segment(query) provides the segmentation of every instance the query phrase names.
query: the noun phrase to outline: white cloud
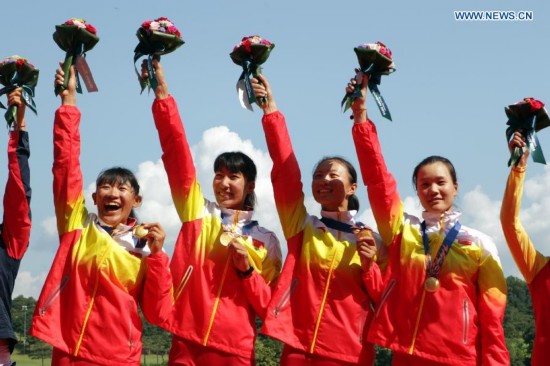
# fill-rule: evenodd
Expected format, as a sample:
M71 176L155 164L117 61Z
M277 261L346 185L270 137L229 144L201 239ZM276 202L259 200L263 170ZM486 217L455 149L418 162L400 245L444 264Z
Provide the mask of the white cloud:
M18 297L16 296L22 295L26 297L32 297L38 299L40 292L47 274L45 272L37 274L34 274L28 271L20 271L17 277L14 288L13 297Z
M51 216L42 221L40 224L42 228L48 236L53 237L57 237L57 223L56 218L55 216Z

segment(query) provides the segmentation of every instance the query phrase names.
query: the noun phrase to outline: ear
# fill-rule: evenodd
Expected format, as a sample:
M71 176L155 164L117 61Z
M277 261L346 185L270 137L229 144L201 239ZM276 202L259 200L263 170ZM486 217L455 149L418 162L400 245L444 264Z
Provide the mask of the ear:
M351 184L349 189L348 192L348 196L350 196L356 193L357 187L357 183L352 183L354 184Z
M455 197L458 196L458 183L454 184L455 189L455 193L454 195Z
M136 195L134 199L134 202L132 206L133 208L137 208L141 206L142 200L142 196L138 195Z
M254 192L255 188L255 181L250 181L252 182L247 182L247 184L245 188L245 192L246 194L250 194Z
M95 191L93 194L92 192L92 198L95 206L96 204L97 206L96 198L97 200L97 195Z

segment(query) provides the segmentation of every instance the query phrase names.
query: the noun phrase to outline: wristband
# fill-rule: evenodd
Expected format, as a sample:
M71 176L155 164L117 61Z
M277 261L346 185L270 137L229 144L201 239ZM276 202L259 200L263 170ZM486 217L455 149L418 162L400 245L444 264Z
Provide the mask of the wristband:
M238 272L239 276L243 279L249 278L252 274L254 270L254 267L252 266L250 266L248 270L244 271L240 271Z

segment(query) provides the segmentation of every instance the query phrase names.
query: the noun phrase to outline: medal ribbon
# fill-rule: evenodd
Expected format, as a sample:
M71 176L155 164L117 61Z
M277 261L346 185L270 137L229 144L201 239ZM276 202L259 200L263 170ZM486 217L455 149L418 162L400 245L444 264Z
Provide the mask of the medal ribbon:
M361 228L365 226L365 225L360 222L358 222L354 225L352 225L342 222L330 218L324 217L323 217L319 220L326 226L332 229L343 232L350 233L356 233L356 230Z
M423 244L426 257L426 271L427 277L433 277L437 278L439 274L441 268L450 249L460 230L461 226L460 222L456 222L456 223L449 231L445 237L443 242L440 247L434 259L432 259L430 252L428 237L426 230L426 224L424 220L421 225L422 233Z
M222 211L221 215L222 221L222 228L224 232L229 232L237 236L248 236L252 230L254 226L258 225L258 222L255 220L253 220L243 226L241 230L241 235L235 234L235 229L237 228L239 212L236 212L235 217L234 223L232 224L228 223L228 218Z

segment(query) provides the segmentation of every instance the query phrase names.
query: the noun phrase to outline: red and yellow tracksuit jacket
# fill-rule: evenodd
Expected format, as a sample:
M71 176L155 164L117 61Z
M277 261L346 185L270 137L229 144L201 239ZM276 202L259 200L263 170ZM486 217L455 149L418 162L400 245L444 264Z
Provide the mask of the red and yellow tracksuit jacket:
M61 106L56 113L54 127L54 196L58 230L60 237L60 245L36 306L30 334L46 342L68 354L100 364L111 365L139 365L142 346L141 340L142 326L137 307L140 302L145 317L155 323L163 322L169 315L161 313L156 296L162 287L169 296L171 288L167 254L161 252L142 259L125 249L101 227L97 215L88 213L84 205L83 184L80 162L80 134L79 130L80 112L76 106ZM127 229L118 235L131 235Z
M11 131L8 146L8 176L4 196L4 205L3 222L0 226L0 339L8 340L11 353L17 341L13 327L11 315L12 298L15 280L19 270L21 260L28 247L31 228L31 222L30 201L31 197L29 159L30 153L28 132L24 131Z
M532 365L537 366L547 365L550 358L550 270L549 259L536 250L522 224L519 217L526 167L513 167L509 175L501 209L501 222L505 237L513 257L528 285L531 295L535 320L535 337L532 356Z
M162 158L168 177L174 203L182 224L170 266L174 285L174 313L170 323L162 325L177 337L225 352L246 357L253 357L256 332L255 321L256 314L263 318L271 295L271 283L278 277L282 264L280 245L274 233L265 229L251 219L253 212L223 209L216 204L205 199L198 183L191 153L175 100L170 97L153 102L153 114L163 152ZM219 243L220 235L224 232L222 225L236 233L248 236L242 243L247 247L250 263L256 269L249 278L242 278L234 267L228 248Z
M293 150L283 114L279 112L264 115L262 122L273 166L271 175L278 213L288 245L288 252L282 272L269 306L262 333L273 337L298 350L312 354L352 363L372 364L374 360L373 345L366 342L366 334L371 317L371 299L366 288L375 288L373 282L378 278L373 270L363 274L359 257L356 250L356 235L328 229L317 217L308 215L306 211L300 170ZM353 224L349 213L340 213L346 217L333 217Z
M375 126L371 121L354 124L352 132L363 177L380 234L385 243L389 243L389 263L385 272L385 289L374 317L368 337L369 341L394 350L394 360L404 358L409 365L422 364L424 359L443 364L468 365L508 365L510 361L505 342L502 324L506 302L506 284L494 244L488 236L463 226L446 257L439 276L441 287L438 292L428 293L423 286L426 276L424 250L419 218L404 213L394 178L387 170L380 147ZM434 256L449 229L454 226L460 214L456 212L447 212L442 216L424 213L431 255Z

